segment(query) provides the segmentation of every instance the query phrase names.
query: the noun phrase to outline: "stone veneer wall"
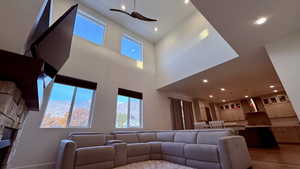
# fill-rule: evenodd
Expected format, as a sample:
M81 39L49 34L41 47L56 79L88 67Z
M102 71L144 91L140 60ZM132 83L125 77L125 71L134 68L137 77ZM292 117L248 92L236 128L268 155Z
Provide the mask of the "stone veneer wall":
M19 90L14 82L4 81L0 81L0 140L1 140L3 133L4 127L8 127L12 128L17 129L21 128L22 122L23 122L28 111L27 107L25 104L25 102L22 97L21 91Z

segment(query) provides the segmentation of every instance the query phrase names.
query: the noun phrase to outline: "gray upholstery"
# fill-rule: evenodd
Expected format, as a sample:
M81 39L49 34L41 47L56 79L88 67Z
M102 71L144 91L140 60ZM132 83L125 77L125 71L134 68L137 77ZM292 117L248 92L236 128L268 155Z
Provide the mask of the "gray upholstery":
M126 132L115 132L111 134L93 133L74 133L69 138L73 140L61 140L58 157L55 169L108 169L136 162L148 160L163 160L200 169L248 169L251 165L251 161L245 140L240 136L232 136L232 131L227 129L219 129L215 130L200 130L178 131Z
M196 144L197 132L177 132L175 133L174 142L182 143L191 144Z
M150 144L146 143L130 143L132 144L127 144L127 156L130 157L143 155L150 154Z
M117 143L113 144L113 146L115 150L115 164L114 162L115 166L117 166L126 165L127 163L127 144L125 143Z
M184 157L184 148L185 144L183 143L166 142L165 142L161 144L162 148L161 146L162 152L163 154L176 156L179 157Z
M109 162L94 163L86 165L79 166L75 166L75 169L109 169L113 168L114 164L114 162L112 161L107 161Z
M110 140L115 140L114 135L108 134L106 135L105 136L105 140L106 142Z
M62 140L60 143L59 148L56 165L55 169L73 169L73 168L75 161L75 151L77 147L75 142L71 140Z
M156 135L156 133L139 133L138 135L139 141L143 143L156 141L157 140Z
M174 137L175 133L173 132L158 132L157 135L157 141L172 142L174 141Z
M116 140L121 140L127 143L138 143L139 141L136 133L131 133L129 134L116 134L115 137Z
M86 135L82 134L76 135L78 134L73 134L69 136L69 139L74 140L72 141L76 142L78 148L83 147L89 147L96 146L100 146L105 144L105 136L102 134L90 134Z
M164 153L163 157L163 161L164 160L175 163L183 165L187 164L186 163L186 159L182 157L180 157L169 155L165 155Z
M218 163L208 162L204 161L190 160L186 160L186 165L194 168L201 169L221 169L221 165Z
M223 137L232 135L231 131L227 130L223 131L209 132L198 132L197 139L197 144L212 144L216 145L218 144L218 140Z
M251 160L247 147L246 143L244 138L240 136L227 136L229 137L224 137L220 139L219 138L218 145L220 153L220 157L222 166L222 169L240 169L249 168L251 165Z
M198 144L186 144L184 148L184 154L187 159L202 161L213 162L217 162L219 161L219 157L218 148L216 145Z
M97 146L93 147L81 148L76 149L76 157L77 157L75 165L78 166L90 164L95 163L97 163L109 161L113 161L114 159L115 151L113 147L111 146ZM99 158L99 154L101 154L101 158Z
M145 161L149 160L150 158L149 154L144 155L138 156L128 157L128 160L127 158L128 163L132 163L136 162Z
M150 145L150 153L153 154L157 153L161 153L161 146L162 142L151 142L147 143Z

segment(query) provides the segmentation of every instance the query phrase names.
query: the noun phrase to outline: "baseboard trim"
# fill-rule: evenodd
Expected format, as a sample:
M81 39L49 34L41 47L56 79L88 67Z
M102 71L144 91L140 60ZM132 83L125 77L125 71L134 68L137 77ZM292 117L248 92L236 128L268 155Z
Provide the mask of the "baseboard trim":
M44 163L29 165L19 167L11 168L8 169L54 169L54 167L55 163L53 162L49 163L51 162L47 163Z

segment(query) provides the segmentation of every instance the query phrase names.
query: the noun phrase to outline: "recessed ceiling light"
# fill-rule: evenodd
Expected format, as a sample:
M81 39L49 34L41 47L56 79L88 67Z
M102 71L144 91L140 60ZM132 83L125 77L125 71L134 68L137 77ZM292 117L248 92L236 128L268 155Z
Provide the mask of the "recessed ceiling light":
M156 33L158 31L158 27L155 27L154 30Z
M246 94L245 98L249 98L248 94L247 96Z
M213 98L213 95L209 95L209 98Z
M267 18L265 17L261 17L259 18L254 22L256 25L260 25L264 24L267 20Z
M126 9L126 7L123 3L121 6L121 9L125 11Z
M203 79L203 83L208 83L208 80L207 79Z
M222 101L223 103L227 101L225 100L224 98Z
M268 86L272 89L276 87L273 85Z
M224 88L219 89L222 91L223 91L227 90Z
M273 90L274 93L278 93L278 90Z
M184 3L187 4L191 1L189 0L184 0Z

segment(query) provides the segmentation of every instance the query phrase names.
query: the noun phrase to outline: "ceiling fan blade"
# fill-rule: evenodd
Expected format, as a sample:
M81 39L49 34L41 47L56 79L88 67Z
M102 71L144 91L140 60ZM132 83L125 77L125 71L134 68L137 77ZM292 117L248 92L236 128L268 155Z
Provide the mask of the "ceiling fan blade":
M144 16L137 12L133 12L129 15L131 16L138 19L145 21L152 22L156 22L157 20L156 19L152 19Z
M110 11L123 13L124 14L131 16L131 14L125 11L118 9L110 9Z

